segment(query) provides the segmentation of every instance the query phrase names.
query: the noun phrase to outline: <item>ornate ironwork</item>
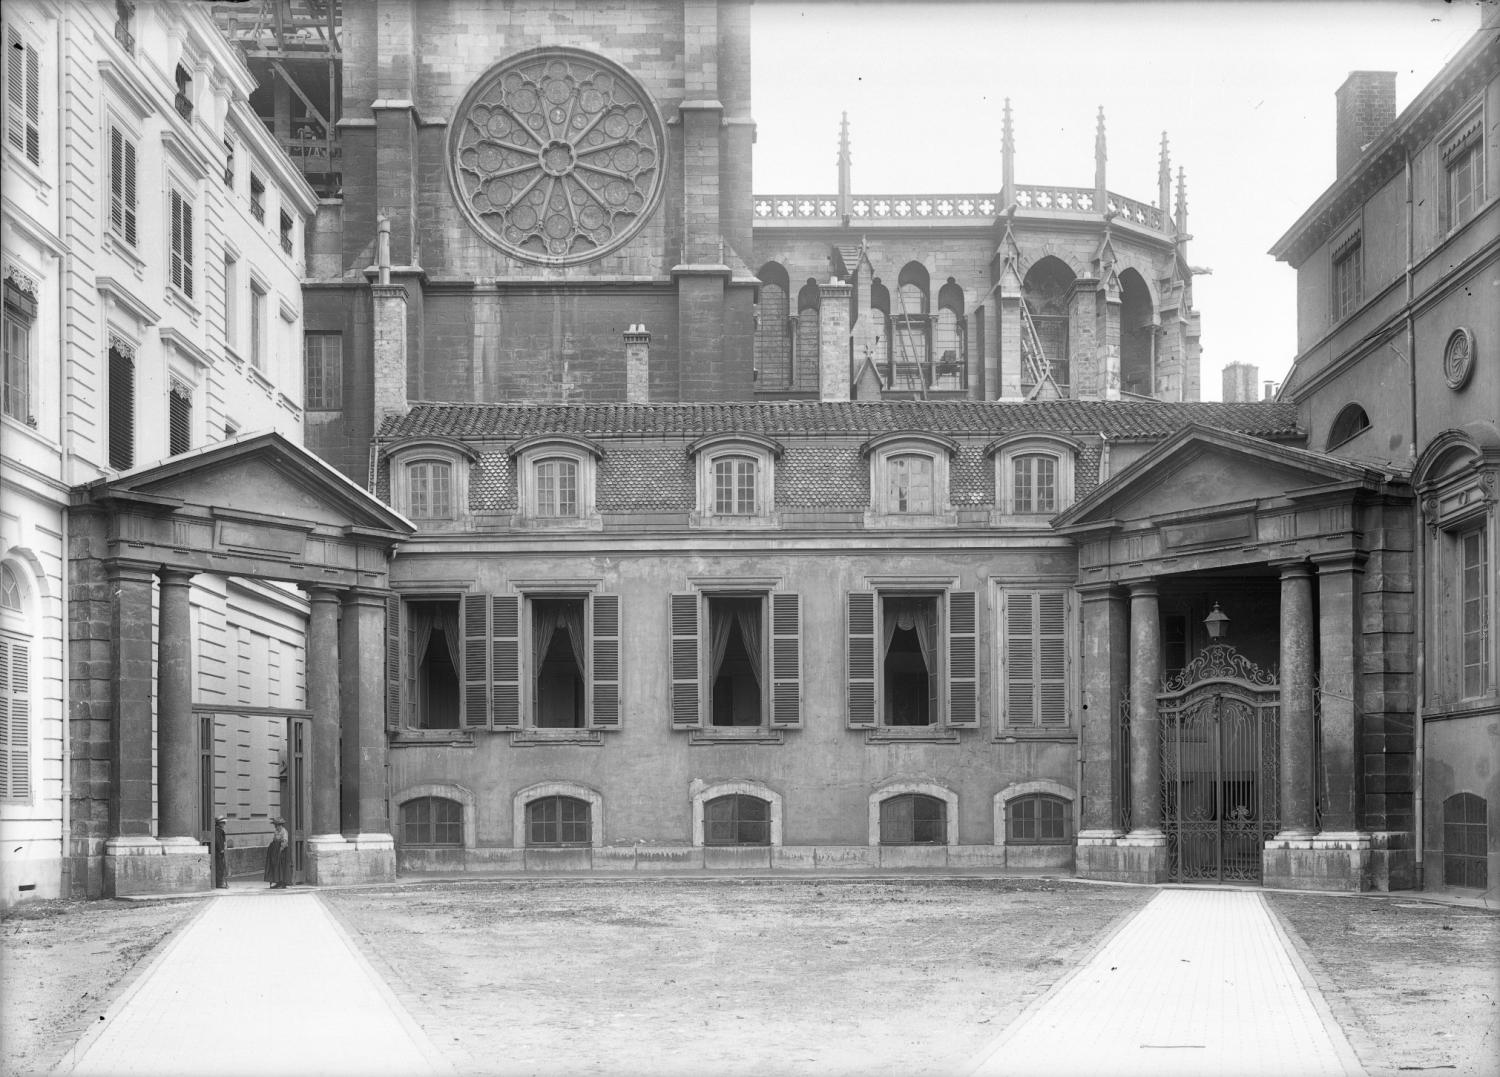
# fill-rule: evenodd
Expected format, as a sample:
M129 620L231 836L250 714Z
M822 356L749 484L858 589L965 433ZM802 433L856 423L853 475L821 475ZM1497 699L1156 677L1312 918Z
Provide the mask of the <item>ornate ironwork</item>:
M550 48L528 53L499 65L474 85L458 111L451 138L452 177L460 205L485 237L519 260L550 265L572 265L592 260L622 245L635 235L654 207L662 190L666 141L657 108L645 90L620 67L603 58L576 49Z
M1264 843L1279 830L1279 734L1280 690L1273 677L1224 644L1211 645L1171 681L1173 687L1157 697L1163 828L1166 834L1170 873L1178 881L1260 881Z
M1215 643L1206 647L1173 677L1162 676L1162 692L1180 692L1199 682L1216 679L1241 681L1247 685L1259 687L1274 687L1278 682L1275 668L1263 669L1247 659L1229 644Z
M1127 833L1132 829L1132 812L1133 800L1131 770L1132 757L1131 722L1131 701L1128 693L1122 693L1118 712L1119 734L1118 749L1116 755L1118 768L1117 773L1120 828Z

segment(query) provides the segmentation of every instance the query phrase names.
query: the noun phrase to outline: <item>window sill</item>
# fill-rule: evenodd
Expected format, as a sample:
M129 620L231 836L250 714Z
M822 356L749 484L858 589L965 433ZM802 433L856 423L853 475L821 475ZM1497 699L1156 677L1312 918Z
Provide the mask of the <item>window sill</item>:
M143 279L145 267L145 262L136 248L129 245L126 241L111 230L105 230L103 244L105 249L119 258L129 266L137 280Z
M961 743L957 730L939 725L911 727L884 726L866 731L866 744L901 743L917 743L956 744Z
M1079 735L1069 726L1042 729L1005 728L992 739L999 743L1015 743L1023 741L1034 741L1068 743L1076 742Z
M510 744L514 747L525 747L557 745L603 746L603 733L599 730L573 728L553 729L530 727L510 733Z
M224 354L226 358L237 367L244 368L246 361L245 356L229 343L225 342L223 346Z
M39 198L49 202L53 186L41 169L39 164L32 164L24 153L9 152L5 154L6 170L14 173L28 182L34 189Z
M274 385L272 381L261 369L258 365L252 364L246 368L249 375L253 381L259 385L259 387L269 395L273 392Z
M169 285L165 291L165 299L171 305L175 306L188 315L195 325L201 316L201 311L191 298L187 296L174 285Z
M957 511L929 514L911 514L889 513L871 510L865 513L863 523L866 528L895 530L914 529L926 529L952 527L957 526Z
M392 748L409 747L448 747L471 748L477 744L473 729L420 729L404 728L391 735L389 744Z
M596 513L575 517L543 517L517 513L511 517L511 527L520 530L551 532L586 531L603 531L602 517Z
M689 730L688 742L690 746L708 746L718 744L783 744L785 740L784 731L779 729L769 729L763 726L746 727L707 727Z

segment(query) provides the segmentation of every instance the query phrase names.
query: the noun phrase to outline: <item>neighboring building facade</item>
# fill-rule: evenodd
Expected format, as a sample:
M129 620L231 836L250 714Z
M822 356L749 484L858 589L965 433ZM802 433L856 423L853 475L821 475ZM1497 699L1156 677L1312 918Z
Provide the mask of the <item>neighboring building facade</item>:
M1386 662L1390 685L1404 701L1380 753L1368 758L1363 779L1367 804L1383 803L1410 835L1403 855L1421 868L1415 884L1496 893L1500 872L1500 769L1495 766L1500 709L1500 656L1497 652L1497 486L1500 482L1500 309L1493 286L1500 260L1500 27L1494 5L1485 5L1485 26L1396 117L1393 72L1354 72L1339 91L1338 179L1276 244L1271 253L1298 269L1298 359L1278 398L1298 405L1312 449L1411 478L1414 543L1398 574L1385 577L1380 586L1399 595L1389 623L1409 639L1397 654L1382 654L1366 640L1365 663Z
M1247 402L1259 399L1259 368L1254 364L1242 362L1233 362L1225 365L1222 371L1222 401L1227 402Z
M303 424L302 321L303 223L315 210L314 196L248 107L255 83L200 4L20 1L4 8L4 303L3 516L0 520L0 658L4 664L4 785L0 792L0 902L108 891L111 860L127 856L163 869L152 741L162 667L153 640L165 593L184 596L191 652L187 717L213 715L207 736L219 810L228 810L236 840L257 845L277 804L276 759L283 736L253 716L304 709L303 643L308 602L286 588L218 571L173 576L143 554L142 534L124 531L125 501L100 502L83 490L199 458L214 445L241 444L256 430L300 443ZM115 597L127 590L141 602L130 613L131 638L122 636ZM195 806L191 826L176 836L202 838L209 828ZM243 775L226 761L232 754L256 761ZM216 509L225 519L236 494L222 490Z

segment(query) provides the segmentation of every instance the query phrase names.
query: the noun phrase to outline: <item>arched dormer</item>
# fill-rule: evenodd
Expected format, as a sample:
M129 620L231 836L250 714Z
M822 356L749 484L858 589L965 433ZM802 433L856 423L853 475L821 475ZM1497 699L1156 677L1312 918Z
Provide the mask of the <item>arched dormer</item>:
M598 530L603 526L596 509L597 464L604 454L602 447L587 438L564 435L538 435L511 445L509 455L517 480L518 511L513 521L515 526L529 528Z
M995 460L996 509L991 522L996 526L1035 526L1071 505L1074 497L1074 473L1077 459L1083 448L1079 441L1059 434L1028 433L999 438L986 446L985 455Z
M690 517L692 525L733 528L777 526L778 519L775 509L775 466L784 449L779 442L755 433L723 432L702 437L689 445L687 451L694 464L697 481L697 507Z
M866 526L884 528L952 526L957 520L949 498L949 466L959 446L950 438L930 431L900 430L885 433L866 441L861 447L861 454L870 464L870 505L865 517Z
M472 465L478 461L478 453L465 443L446 437L428 436L402 440L383 448L389 470L390 503L421 529L441 529L467 517L469 475Z

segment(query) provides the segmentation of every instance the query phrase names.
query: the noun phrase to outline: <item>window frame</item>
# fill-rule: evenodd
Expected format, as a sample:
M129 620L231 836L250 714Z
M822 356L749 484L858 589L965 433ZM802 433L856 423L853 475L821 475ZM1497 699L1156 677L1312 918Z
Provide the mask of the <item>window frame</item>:
M447 521L455 518L454 499L454 461L446 456L425 455L406 459L402 464L399 471L402 493L403 513L414 522ZM428 486L422 495L421 504L413 484L420 471ZM444 480L439 488L438 478Z
M4 323L0 337L0 378L0 414L34 429L38 422L36 331L38 318L37 286L35 280L15 267L6 266L3 284L3 303L0 307L0 322Z
M959 446L953 440L931 432L897 431L874 438L862 445L861 453L869 458L870 503L864 518L865 527L889 529L943 527L957 525L957 513L950 499L950 466ZM892 461L907 457L924 457L930 460L932 468L932 512L901 511L892 507L890 491Z
M892 846L910 848L932 848L957 846L959 795L951 788L927 781L895 781L887 784L871 792L868 797L867 810L868 827L867 840L871 847ZM930 798L944 803L944 840L940 842L887 842L883 840L882 807L888 800L912 795Z
M593 844L593 819L592 806L588 800L564 793L551 793L541 796L534 796L524 804L525 848L591 848ZM583 824L585 836L580 840L564 840L562 836L564 826L578 826L578 820L565 820L561 818L561 808L565 802L571 805L581 805L584 812ZM556 803L559 810L558 819L549 821L556 828L557 840L537 840L535 834L539 824L545 828L549 820L538 820L534 818L538 806Z
M121 123L111 117L108 126L109 151L106 165L109 195L108 232L133 252L139 251L139 148L136 140ZM116 140L119 144L118 156L115 147Z
M1488 800L1482 795L1465 790L1458 790L1443 799L1441 829L1442 836L1443 882L1444 888L1487 890L1489 886L1488 871ZM1479 840L1472 843L1477 849L1452 852L1452 838L1461 835L1471 839L1477 834ZM1478 818L1449 819L1453 807L1461 807ZM1463 881L1452 881L1455 874L1462 875Z
M994 642L989 653L994 672L992 682L999 733L1007 737L1039 737L1072 736L1076 731L1078 717L1075 657L1078 646L1077 606L1072 580L1026 579L992 579L991 608L993 612L992 635ZM1029 687L1031 718L1021 722L1012 696L1013 682L1011 672L1013 660L1012 619L1021 615L1017 604L1021 596L1028 596L1027 625L1037 631L1028 633L1031 675L1025 682ZM1061 632L1045 632L1043 602L1055 602L1060 608ZM1062 671L1049 675L1046 669L1045 641L1053 638L1053 648L1061 652ZM1061 692L1054 697L1062 712L1062 719L1049 718L1048 683Z
M1484 130L1484 101L1481 97L1468 104L1437 139L1439 147L1438 159L1441 170L1441 196L1442 232L1447 233L1458 229L1478 217L1488 200ZM1462 211L1455 198L1454 181L1457 171L1467 168L1470 179L1467 209Z
M303 329L304 384L304 410L309 411L343 411L343 332L338 330L321 330ZM327 346L330 340L337 340L336 355L330 359ZM315 339L319 342L316 362L312 356L310 346ZM318 393L314 392L314 369L319 370ZM330 369L335 373L333 378L328 377Z
M166 406L168 434L168 456L179 456L191 451L194 446L195 389L190 383L172 374L168 379ZM186 424L179 428L179 423Z
M960 589L955 579L878 579L867 580L869 590L852 590L845 594L846 725L879 740L951 740L962 730L982 727L978 669L983 654L979 626L979 596L976 591ZM929 722L919 725L889 723L886 695L886 657L884 624L886 599L929 598L935 602L936 631L934 669L928 668ZM869 635L857 630L855 602L867 596L873 601ZM864 688L870 710L870 721L855 713L855 689ZM867 638L872 664L869 678L862 675L862 655L855 652ZM968 713L958 713L954 704L962 700ZM967 623L968 630L960 631L954 625Z
M703 686L703 708L702 729L712 735L724 736L726 730L753 730L763 732L771 729L772 693L772 674L771 589L736 590L732 589L708 589L699 592L700 614L700 682ZM714 720L714 689L718 679L710 667L712 660L712 603L716 600L728 600L753 599L758 601L761 625L759 721L754 725L716 724Z
M602 520L596 506L598 464L605 451L589 439L543 435L518 442L509 449L517 487L517 510L511 521L512 527L543 530L602 530ZM549 515L542 513L539 465L553 460L571 462L575 467L576 513L570 516Z
M39 173L44 159L43 147L48 141L44 120L49 114L45 104L47 79L42 76L42 59L44 52L41 35L29 24L16 16L3 21L6 37L3 66L4 91L3 106L4 141L7 148L5 160L24 165L35 173ZM17 83L22 88L19 101L11 96L12 73L17 44L21 47L23 69ZM19 141L15 138L13 128L19 131Z
M780 519L775 503L776 476L775 466L783 451L783 446L773 439L736 433L708 435L691 443L686 451L693 462L696 479L696 506L688 519L691 527L732 529L780 527ZM719 511L716 471L719 462L735 459L750 460L754 469L753 484L754 512L746 513Z
M696 778L690 785L693 825L693 845L698 848L708 847L706 817L707 803L729 796L747 796L762 800L769 804L769 840L766 844L732 845L727 846L716 843L711 847L776 848L783 846L784 814L784 801L781 793L762 782L751 779L740 779L709 783Z
M271 335L269 319L270 286L252 272L249 283L249 311L248 318L250 333L249 359L253 369L264 374L267 368L267 353Z
M1065 846L1071 848L1076 845L1078 796L1075 789L1051 779L1039 779L1012 783L995 794L993 808L994 844L998 846L1014 845L1032 847ZM1054 840L1012 837L1012 807L1018 803L1033 798L1044 798L1062 803L1063 836Z
M401 845L406 848L428 848L445 849L465 847L465 814L463 802L437 792L425 791L417 795L408 796L398 803L398 825L401 837ZM458 832L457 841L413 841L408 837L411 823L406 817L408 811L420 803L429 807L437 803L451 805L456 811L457 819L439 822L430 818L424 822L429 830L428 838L436 837L438 826L457 827Z
M994 459L995 473L995 508L991 515L991 525L1033 527L1042 525L1071 506L1074 500L1074 481L1077 459L1084 447L1076 440L1056 435L1027 434L998 439L986 446L985 455ZM1056 506L1051 512L1036 510L1022 512L1017 507L1015 467L1017 461L1028 457L1051 458L1054 464L1054 493Z
M1363 256L1362 229L1355 228L1333 245L1330 255L1330 294L1333 322L1340 322L1355 313L1363 305Z
M1336 413L1330 424L1324 451L1330 451L1351 441L1372 428L1367 410L1357 401L1347 401Z
M184 192L192 186L173 179L168 181L168 241L169 283L172 290L191 303L196 301L196 229L194 223L196 215L196 200Z
M0 605L0 662L10 663L3 680L4 739L0 744L0 802L8 804L30 804L39 794L35 749L38 738L37 727L38 651L34 625L34 598L36 591L32 574L15 557L0 559L0 573L7 574L14 585L15 605ZM17 755L24 755L24 766L19 768L13 764ZM23 779L20 786L13 784L18 775Z

